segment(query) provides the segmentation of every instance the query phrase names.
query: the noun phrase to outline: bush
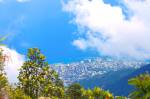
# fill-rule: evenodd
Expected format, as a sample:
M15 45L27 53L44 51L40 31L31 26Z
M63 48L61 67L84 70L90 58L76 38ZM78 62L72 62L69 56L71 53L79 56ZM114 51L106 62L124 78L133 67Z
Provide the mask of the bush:
M135 89L129 96L130 98L137 99L150 99L150 74L148 73L144 73L146 74L142 74L134 78L133 78L128 81L129 84L135 87Z

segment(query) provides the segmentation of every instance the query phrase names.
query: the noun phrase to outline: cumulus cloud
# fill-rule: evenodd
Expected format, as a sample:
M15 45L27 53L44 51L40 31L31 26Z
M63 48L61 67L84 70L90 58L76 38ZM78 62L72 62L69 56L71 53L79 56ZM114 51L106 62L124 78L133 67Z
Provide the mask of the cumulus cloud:
M9 47L0 46L0 49L1 47L4 51L3 50L4 56L5 54L8 58L6 62L5 63L5 70L8 78L11 83L17 82L17 77L19 73L18 69L22 66L25 59L25 57L13 49L7 48Z
M150 18L150 12L149 14L150 6L150 0L122 0L123 5L127 8L128 15L123 13L124 12L122 7L118 5L112 6L112 5L107 3L107 4L102 0L70 0L65 4L63 5L63 9L67 12L71 13L73 16L72 22L77 25L77 26L79 30L77 31L81 31L80 29L84 30L85 31L81 33L79 32L80 37L77 39L73 41L73 44L82 50L91 49L93 49L97 51L101 54L103 55L107 55L117 57L126 57L142 59L146 59L150 58L150 44L149 46L150 38L150 22L149 24ZM129 16L129 18L128 19L125 17Z

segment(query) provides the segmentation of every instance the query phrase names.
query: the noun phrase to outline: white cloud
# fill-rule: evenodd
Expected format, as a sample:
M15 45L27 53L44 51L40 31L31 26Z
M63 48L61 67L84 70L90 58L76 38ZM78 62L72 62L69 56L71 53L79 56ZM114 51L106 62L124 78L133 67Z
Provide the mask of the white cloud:
M32 0L17 0L17 2L22 3L30 2Z
M84 39L77 39L79 40L75 40L73 43L73 45L78 46L80 49L85 50L87 48L86 44L87 46L86 42L87 43Z
M8 48L6 47L2 47L1 45L1 48L5 51L3 53L8 57L6 62L5 65L5 70L7 74L7 76L10 82L12 83L17 82L17 77L19 73L19 70L18 69L22 66L24 61L25 61L25 57L13 49Z
M145 59L150 58L150 44L149 46L150 38L150 22L149 24L150 18L150 12L149 14L150 6L150 0L124 0L123 3L128 9L128 11L132 13L132 17L131 15L128 21L125 15L123 12L122 8L119 6L111 6L110 4L106 4L103 0L71 0L66 4L64 4L63 9L68 12L74 15L74 17L73 21L79 28L80 29L86 29L84 30L88 32L80 33L78 33L82 35L76 40L74 40L73 44L77 46L79 48L83 50L91 48L94 49L100 53L100 54L113 56L118 57L125 57L136 58Z

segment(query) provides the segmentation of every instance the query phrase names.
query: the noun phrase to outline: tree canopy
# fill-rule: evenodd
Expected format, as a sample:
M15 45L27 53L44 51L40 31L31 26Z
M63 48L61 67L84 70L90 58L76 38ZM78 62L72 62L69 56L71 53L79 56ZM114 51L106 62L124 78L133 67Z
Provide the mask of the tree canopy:
M38 48L30 48L29 50L28 48L27 58L23 65L21 67L19 71L19 75L18 78L19 82L15 85L10 85L7 79L7 76L4 69L5 56L2 49L0 49L0 99L6 98L6 97L10 99L127 99L127 97L121 96L114 96L111 92L104 90L100 87L96 87L92 89L86 89L82 87L79 83L74 83L65 87L63 84L63 82L59 77L58 73L50 67L50 66L46 60L46 58L41 52ZM150 75L149 73L145 73L133 78L129 79L128 83L133 86L135 87L135 89L129 96L129 98L134 99L149 99L150 97Z
M128 83L133 86L135 87L135 89L129 96L130 98L137 99L149 99L150 97L150 74L148 73L144 73L146 74L142 74L136 77L129 80Z
M38 48L30 48L28 51L27 55L27 59L21 68L20 71L18 78L19 80L19 87L24 90L25 93L31 97L31 98L36 99L41 96L49 97L53 97L57 96L62 97L63 91L63 84L61 80L59 78L58 74L52 69L50 67L48 63L47 61L46 63L46 59L45 57Z

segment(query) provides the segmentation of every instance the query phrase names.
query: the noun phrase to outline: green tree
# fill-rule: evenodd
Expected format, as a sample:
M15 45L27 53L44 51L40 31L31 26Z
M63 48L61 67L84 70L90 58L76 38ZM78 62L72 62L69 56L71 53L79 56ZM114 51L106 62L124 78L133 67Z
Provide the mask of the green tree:
M86 90L84 96L83 94L84 98L85 99L94 99L93 92L91 89L87 89L89 90Z
M6 94L5 87L7 86L8 82L6 76L4 74L0 74L0 96L4 96Z
M24 90L24 92L28 95L33 99L36 99L41 96L48 97L58 97L62 98L63 96L63 83L59 78L58 74L52 69L50 67L46 61L46 59L44 55L43 55L39 49L35 48L31 48L28 50L27 59L27 60L23 65L20 70L19 77L18 75L19 83L19 87Z
M95 99L99 99L102 94L102 89L98 87L95 87L93 90L93 94Z
M115 99L128 99L126 97L122 96L116 96Z
M17 86L9 86L9 84L6 88L6 89L8 96L9 99L31 99L31 97L26 95L23 91L24 90L22 90L18 88L15 87Z
M129 80L128 83L133 86L135 87L135 89L129 96L130 98L135 99L150 99L150 74L148 73L144 73L146 74L142 74L136 77Z
M3 55L3 51L0 47L0 95L1 97L5 95L6 94L5 90L5 86L6 87L8 83L4 69L5 56Z
M7 58L10 58L6 56L8 55L4 55L3 50L3 48L1 46L5 46L5 45L1 43L5 40L6 40L7 36L8 35L5 36L0 38L0 95L0 99L8 99L6 98L11 99L32 99L30 97L25 95L22 90L17 89L9 85L6 75L4 68L5 67L4 62L5 62Z
M114 99L114 98L113 94L108 91L103 91L103 94L102 95L104 99Z
M86 90L83 88L81 89L82 93L82 99L114 99L114 96L108 91L106 91L98 87L96 87L92 90L90 89ZM124 99L124 98L123 97L123 99Z
M67 87L66 94L69 98L70 99L82 99L82 90L80 89L82 89L81 85L77 83L75 83L71 84L68 88Z
M7 38L5 37L1 37L0 39L0 98L4 97L6 94L5 87L7 86L8 82L6 76L6 72L5 74L4 67L5 65L4 64L6 57L3 53L3 48L2 50L1 46L3 46L2 42Z
M0 48L0 74L4 74L4 68L5 56L3 54L3 50L4 49Z

